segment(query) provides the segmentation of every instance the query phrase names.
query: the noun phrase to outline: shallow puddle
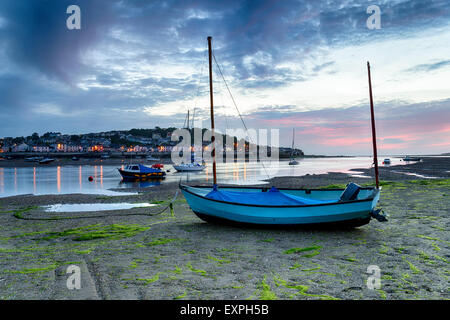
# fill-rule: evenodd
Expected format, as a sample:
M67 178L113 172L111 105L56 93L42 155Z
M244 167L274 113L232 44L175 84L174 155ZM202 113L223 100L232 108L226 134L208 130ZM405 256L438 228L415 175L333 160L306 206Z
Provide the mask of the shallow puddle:
M156 204L144 203L93 203L89 204L83 203L85 204L59 204L44 206L45 212L84 212L99 211L122 210L130 209L140 207L148 207L157 206Z

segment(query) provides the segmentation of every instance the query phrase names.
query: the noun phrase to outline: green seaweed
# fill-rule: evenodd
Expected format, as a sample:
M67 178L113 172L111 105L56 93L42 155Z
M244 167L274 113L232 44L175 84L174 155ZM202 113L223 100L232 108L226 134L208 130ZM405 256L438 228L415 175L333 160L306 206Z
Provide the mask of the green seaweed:
M293 289L297 290L297 294L303 295L304 296L317 297L323 300L338 300L338 298L333 297L329 295L313 294L307 293L307 292L309 288L308 286L295 283L290 283L290 284L285 280L278 276L277 276L273 278L276 285L277 286L282 286L286 288Z
M197 269L192 266L191 262L188 262L186 265L187 268L193 272L200 274L202 276L206 276L207 272L205 270Z
M140 281L145 282L146 285L150 284L159 280L159 275L160 277L161 272L158 272L157 274L150 278L136 278L137 281Z
M350 262L355 262L359 261L353 256L350 256L348 257L344 257L343 259Z
M376 289L376 291L381 295L379 296L383 299L387 299L387 295L386 292L380 289Z
M159 238L155 240L150 242L146 243L147 246L151 246L162 245L166 244L170 242L176 241L179 239L171 239Z
M52 264L50 265L45 267L37 268L25 268L21 270L13 270L9 271L10 273L23 274L29 274L36 273L47 272L55 269L59 266L56 264Z
M259 285L260 289L259 300L277 300L278 298L274 292L271 289L270 284L269 286L266 282L266 275L264 275L263 279L260 283Z
M207 255L207 258L214 261L219 263L220 264L227 263L231 263L231 260L225 259L219 259L209 255Z
M317 252L323 247L321 246L316 245L314 246L307 247L301 248L292 248L285 251L284 250L284 254L290 254L303 252L312 251L316 251L317 253L313 255L313 256L321 252ZM308 255L304 255L305 257Z
M344 189L346 188L346 184L329 184L331 185L323 186L319 187L319 189Z
M85 249L87 250L73 250L74 253L81 254L89 254L93 251L89 249Z
M182 269L179 267L177 266L176 265L174 270L170 270L170 272L177 274L181 274L182 273Z
M70 229L60 232L53 232L47 233L47 236L42 238L44 240L49 240L62 237L75 236L72 240L75 241L87 241L97 239L120 239L126 237L131 237L141 232L149 229L149 227L144 227L140 225L133 224L125 225L115 224L104 226L97 224L88 226Z
M294 270L299 268L303 266L302 265L298 263L296 263L288 269L293 270Z
M30 206L16 210L8 211L13 213L13 216L19 219L25 219L23 215L25 213L38 208L38 206Z
M413 274L418 274L423 272L416 267L409 261L406 259L404 259L407 263L409 266Z
M187 293L186 290L185 292L178 296L174 297L174 299L182 299L186 297Z

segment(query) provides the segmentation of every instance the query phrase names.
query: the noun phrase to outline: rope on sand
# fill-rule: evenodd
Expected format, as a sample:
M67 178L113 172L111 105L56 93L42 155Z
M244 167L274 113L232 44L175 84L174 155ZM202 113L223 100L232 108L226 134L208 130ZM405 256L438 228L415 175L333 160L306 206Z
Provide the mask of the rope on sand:
M66 220L77 219L100 218L110 217L123 216L155 216L163 213L168 209L170 209L171 216L174 217L173 204L177 197L180 189L177 190L173 198L169 203L169 204L160 210L156 212L146 213L130 213L101 215L87 216L65 217L53 217L43 218L25 217L21 214L29 210L16 211L13 215L15 218L23 220Z

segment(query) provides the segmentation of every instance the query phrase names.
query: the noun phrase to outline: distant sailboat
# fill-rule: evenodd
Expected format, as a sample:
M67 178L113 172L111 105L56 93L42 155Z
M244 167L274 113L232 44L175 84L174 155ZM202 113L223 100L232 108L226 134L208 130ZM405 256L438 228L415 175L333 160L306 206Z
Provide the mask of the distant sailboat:
M322 224L359 226L366 224L374 217L380 221L384 221L387 219L375 209L380 196L378 176L372 94L370 80L370 68L368 63L374 154L376 173L376 187L362 187L350 182L345 189L280 189L276 188L239 186L221 187L217 186L215 144L212 138L213 156L213 186L191 186L180 184L180 188L189 206L198 217L209 222L267 225L289 225ZM211 129L214 137L213 87L212 76L212 60L211 37L208 37L209 64Z
M299 163L298 161L293 158L294 148L295 129L296 128L293 128L293 132L292 143L290 160L289 165L298 165Z
M188 172L203 171L206 167L206 166L203 162L202 164L198 163L195 159L195 153L194 153L192 145L191 146L191 161L190 163L186 163L182 162L181 164L177 165L173 165L174 169L180 172ZM188 109L187 118L187 125L186 129L190 130L189 123L189 111Z

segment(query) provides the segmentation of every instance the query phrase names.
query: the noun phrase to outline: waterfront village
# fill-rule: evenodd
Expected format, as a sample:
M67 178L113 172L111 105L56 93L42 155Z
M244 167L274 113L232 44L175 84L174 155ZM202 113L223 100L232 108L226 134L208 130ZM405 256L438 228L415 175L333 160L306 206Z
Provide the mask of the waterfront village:
M166 154L177 150L177 145L180 141L172 141L172 133L177 128L164 128L156 127L153 129L136 129L84 134L62 134L59 132L48 132L40 136L38 133L34 133L30 136L24 137L8 137L0 138L0 153L94 153L122 153L126 152L141 153L162 153ZM235 151L241 151L244 146L248 153L248 142L234 138L234 143ZM291 148L279 148L280 154L291 153ZM202 145L203 151L207 150L207 146L212 142L203 140ZM303 152L296 148L293 153L298 156L302 156ZM194 151L200 151L197 146Z

